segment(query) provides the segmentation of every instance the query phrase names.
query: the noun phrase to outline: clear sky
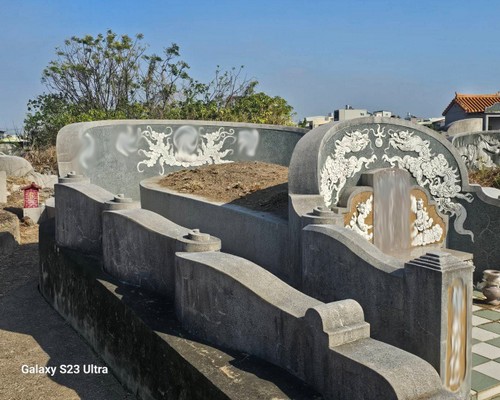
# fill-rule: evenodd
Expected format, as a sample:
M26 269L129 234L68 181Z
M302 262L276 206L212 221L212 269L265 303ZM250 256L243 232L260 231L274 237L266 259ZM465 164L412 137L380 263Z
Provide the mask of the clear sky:
M143 33L151 51L160 52L161 48L175 42L180 46L182 58L191 65L191 75L202 80L209 80L217 64L227 68L245 64L246 73L260 82L259 89L269 94L282 96L295 108L297 120L310 115L324 115L347 104L372 111L386 109L404 116L407 112L424 117L439 116L457 91L467 93L492 93L500 91L500 0L374 0L370 1L228 0L184 1L70 0L0 0L0 128L22 127L27 101L45 90L40 80L42 70L54 56L54 49L70 36L103 33L109 28L120 34Z

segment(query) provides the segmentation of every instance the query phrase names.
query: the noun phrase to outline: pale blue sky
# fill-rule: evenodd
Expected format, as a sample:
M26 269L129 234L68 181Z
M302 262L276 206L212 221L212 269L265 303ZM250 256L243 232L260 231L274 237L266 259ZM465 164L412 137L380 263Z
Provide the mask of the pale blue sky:
M257 78L260 82L259 89L273 95L283 95L296 110L298 119L308 115L322 115L348 104L369 110L388 109L403 116L408 112L424 117L439 116L456 92L493 93L500 90L500 0L453 0L293 1L263 0L243 1L234 0L190 1L137 1L115 0L68 1L0 0L0 128L22 127L27 101L45 90L40 80L42 70L54 56L54 48L73 35L96 34L111 29L120 34L143 33L153 52L160 52L162 47L174 42L180 45L182 58L192 66L191 75L205 81L211 76L217 64L227 68L244 64L248 76Z

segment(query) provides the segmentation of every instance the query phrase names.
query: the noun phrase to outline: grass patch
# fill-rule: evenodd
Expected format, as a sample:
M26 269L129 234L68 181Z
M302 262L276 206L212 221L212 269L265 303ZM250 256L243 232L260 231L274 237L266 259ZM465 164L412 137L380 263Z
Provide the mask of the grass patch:
M58 174L56 146L49 146L44 148L31 148L25 151L24 157L30 162L33 167L35 171L44 174Z
M469 171L469 178L471 183L475 183L480 185L484 187L491 187L495 188L500 189L500 167L496 167L492 168L485 168L480 170L474 171Z

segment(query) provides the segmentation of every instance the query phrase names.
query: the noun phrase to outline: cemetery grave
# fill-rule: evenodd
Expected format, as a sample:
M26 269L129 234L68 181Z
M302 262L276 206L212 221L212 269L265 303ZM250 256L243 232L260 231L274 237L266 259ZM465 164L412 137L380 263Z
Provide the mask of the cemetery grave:
M241 375L238 390L248 389L244 371L224 365L220 368L231 373L225 378L193 358L178 343L184 336L194 351L235 351L264 360L258 375L269 381L274 367L288 375L299 397L314 392L325 398L469 398L474 371L472 311L473 283L500 260L499 250L492 238L499 238L500 200L487 194L480 186L470 185L464 160L446 139L421 126L390 118L372 117L321 126L306 133L283 127L184 121L122 121L69 125L58 136L59 170L67 171L55 188L55 219L42 224L40 289L43 295L93 346L129 389L141 397L164 398L168 392L202 398L198 390L210 390L210 397L234 396L224 379ZM160 360L179 360L179 353L189 364L176 361L166 365ZM151 372L149 362L163 366ZM268 394L283 387L270 385ZM483 395L472 382L478 399ZM202 381L213 379L209 389ZM123 346L133 340L136 346Z

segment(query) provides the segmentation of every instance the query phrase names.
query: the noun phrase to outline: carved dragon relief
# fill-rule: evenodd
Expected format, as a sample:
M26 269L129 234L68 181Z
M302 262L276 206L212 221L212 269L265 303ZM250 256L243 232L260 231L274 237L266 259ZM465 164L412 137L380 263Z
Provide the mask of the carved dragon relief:
M494 156L500 154L500 140L491 135L479 134L473 139L473 143L459 143L464 141L462 137L456 143L453 142L457 147L459 153L469 169L491 168L498 165L494 162Z
M133 154L138 154L144 156L144 160L137 162L137 170L141 172L156 165L160 167L160 175L165 174L165 167L193 167L211 164L231 163L227 158L235 152L246 157L255 157L260 139L260 134L258 130L249 128L239 129L236 133L235 129L222 127L214 128L210 131L205 127L200 127L189 125L185 125L177 127L166 126L163 132L154 130L150 125L145 130L137 129L128 126L118 133L114 149L120 154L127 157ZM146 142L146 148L139 148L140 142Z
M377 148L383 147L382 141L386 141L387 145L382 156L382 161L390 166L408 170L420 186L427 188L437 205L439 211L450 216L455 216L454 227L458 234L469 235L474 239L472 232L462 227L467 216L466 209L456 200L463 199L471 203L473 199L471 194L461 193L460 176L457 169L450 166L445 156L441 153L435 154L431 149L430 142L424 139L409 129L401 130L391 129L378 125L377 129L371 128L346 132L342 138L335 141L335 147L333 153L328 156L320 170L320 192L327 206L332 206L337 204L341 192L348 180L377 160L375 153L369 158L363 156L357 157L356 153L362 152L368 148L373 150L372 143L373 138ZM396 150L396 155L390 155L390 149ZM401 156L397 153L408 153Z

